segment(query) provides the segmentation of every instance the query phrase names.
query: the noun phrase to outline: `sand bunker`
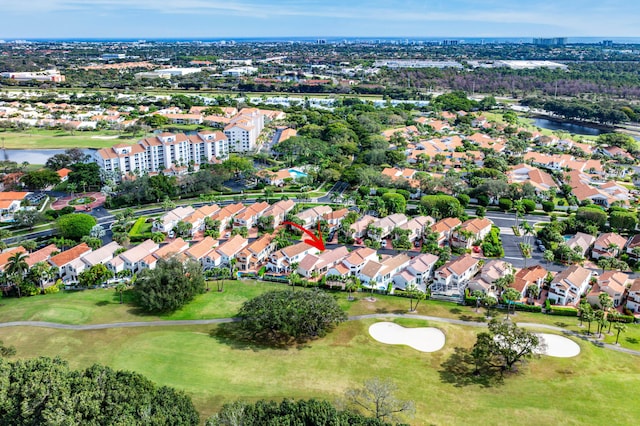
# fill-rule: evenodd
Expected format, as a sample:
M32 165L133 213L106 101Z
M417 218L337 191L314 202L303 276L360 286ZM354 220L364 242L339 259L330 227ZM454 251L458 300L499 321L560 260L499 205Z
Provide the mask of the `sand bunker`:
M379 322L369 326L369 334L376 340L382 343L389 344L406 345L422 352L434 352L439 350L445 345L445 336L443 332L436 328L429 327L413 328L406 328L391 322Z
M577 343L570 339L559 335L543 333L536 333L540 340L540 342L545 344L546 348L539 353L554 357L566 358L578 356L580 352L580 347Z

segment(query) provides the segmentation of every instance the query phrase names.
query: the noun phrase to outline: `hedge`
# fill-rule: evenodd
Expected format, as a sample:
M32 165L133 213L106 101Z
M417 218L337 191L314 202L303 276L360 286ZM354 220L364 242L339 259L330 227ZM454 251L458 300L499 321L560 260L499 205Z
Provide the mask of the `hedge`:
M550 312L547 312L551 315L564 316L577 317L578 315L578 310L574 308L568 307L551 307Z
M540 306L533 305L519 304L515 304L514 306L517 311L533 312L537 312L538 313L542 311L542 307Z
M614 322L633 323L635 321L635 317L630 315L612 314L607 314L607 319L612 322Z
M143 216L138 218L130 230L128 234L131 241L140 241L145 240L151 238L151 234L152 224L147 223L147 217Z

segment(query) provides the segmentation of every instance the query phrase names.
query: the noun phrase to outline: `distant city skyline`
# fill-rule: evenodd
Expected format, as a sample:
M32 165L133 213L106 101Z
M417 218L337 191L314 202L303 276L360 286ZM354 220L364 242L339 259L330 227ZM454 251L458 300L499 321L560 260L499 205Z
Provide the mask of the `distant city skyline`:
M339 0L226 0L30 0L3 3L0 39L73 38L244 38L271 37L486 37L634 37L639 35L640 3L618 0L515 0L509 1L481 0L353 0L346 2Z

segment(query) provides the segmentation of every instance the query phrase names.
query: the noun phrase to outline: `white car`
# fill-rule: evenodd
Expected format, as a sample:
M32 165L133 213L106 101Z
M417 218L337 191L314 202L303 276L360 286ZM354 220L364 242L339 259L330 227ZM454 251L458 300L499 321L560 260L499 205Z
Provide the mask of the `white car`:
M387 242L386 240L382 240L381 242L381 246L382 248L386 248L387 246Z

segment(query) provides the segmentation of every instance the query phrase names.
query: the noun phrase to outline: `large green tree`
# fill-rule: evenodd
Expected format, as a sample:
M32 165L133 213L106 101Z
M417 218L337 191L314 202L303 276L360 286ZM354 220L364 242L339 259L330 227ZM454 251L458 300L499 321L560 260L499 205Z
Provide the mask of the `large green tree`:
M138 304L145 310L151 312L172 312L190 302L196 295L201 294L205 291L205 281L200 264L192 261L182 262L176 258L168 260L160 260L155 269L146 269L141 272L136 280L134 289Z
M295 291L291 290L279 291L270 291L244 303L238 314L240 321L240 327L250 338L269 342L286 344L321 337L331 330L334 326L346 320L346 314L341 310L333 296L320 290L315 289L307 291Z
M97 223L96 219L90 215L82 213L76 213L62 216L58 218L56 224L61 237L76 240L80 240L82 237L90 235L92 229Z

